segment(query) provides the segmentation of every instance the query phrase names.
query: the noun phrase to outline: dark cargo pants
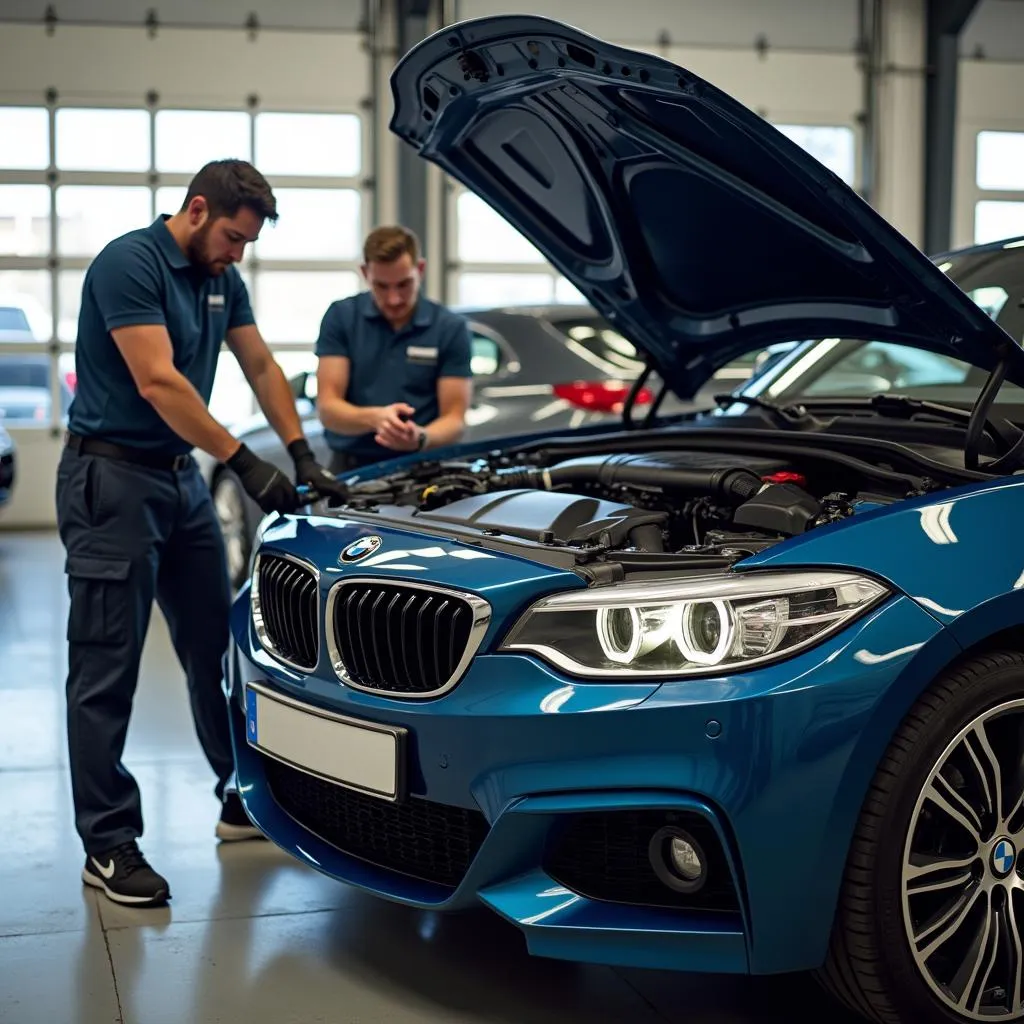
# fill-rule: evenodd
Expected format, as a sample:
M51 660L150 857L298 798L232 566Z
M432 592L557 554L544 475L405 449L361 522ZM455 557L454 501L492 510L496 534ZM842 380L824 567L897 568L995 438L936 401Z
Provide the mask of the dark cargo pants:
M143 819L138 785L121 761L138 677L141 654L155 597L166 619L175 651L186 675L192 713L201 746L216 776L215 794L220 798L233 769L227 710L221 687L221 658L227 646L230 594L222 539L209 491L192 459L182 470L156 469L65 449L58 467L56 494L59 532L67 554L66 568L69 590L67 708L69 756L76 825L87 854L98 853L143 834Z

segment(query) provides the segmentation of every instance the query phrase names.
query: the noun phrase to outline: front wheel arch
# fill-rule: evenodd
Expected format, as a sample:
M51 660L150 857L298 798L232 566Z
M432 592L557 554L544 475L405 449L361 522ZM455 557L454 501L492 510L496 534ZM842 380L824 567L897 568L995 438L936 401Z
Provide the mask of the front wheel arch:
M868 795L871 782L892 739L915 704L934 681L976 657L997 650L1024 651L1024 625L1005 625L1012 609L1000 600L1002 613L991 614L987 620L992 629L983 634L972 626L980 620L975 616L965 617L965 624L972 627L965 632L975 641L969 646L961 646L953 630L948 627L940 630L919 650L873 710L848 758L848 769L836 794L828 825L829 835L844 837L842 849L847 850L853 839L857 818ZM828 898L833 901L833 913L838 907L841 878L834 888L829 887ZM820 963L825 960L829 938L827 933L820 938ZM1017 623L1024 621L1023 608Z
M932 895L912 895L906 904L904 860L911 829L928 807L927 830L913 833L915 848L930 838L935 819L948 830L951 824L931 803L921 804L922 794L932 772L960 731L1007 703L1024 701L1024 652L1018 649L967 652L939 674L925 689L901 721L873 775L850 844L827 956L817 977L827 989L859 1013L882 1024L907 1024L921 1020L952 1024L983 1018L956 1012L915 959L905 929L905 913L919 914L922 899L933 899ZM992 851L978 841L971 871L985 872ZM987 844L994 842L1006 829L992 822L984 830ZM984 1016L985 1020L1024 1021L1023 1005L1015 1014ZM1004 749L1015 766L1021 754L1019 738ZM978 904L995 918L998 900L994 895L991 903ZM966 837L953 825L953 845ZM945 773L956 779L957 768L951 760ZM1011 712L1024 722L1023 704ZM1024 904L1016 911L1019 934ZM1008 808L1017 798L1008 794L1004 803ZM1024 724L1018 724L1008 735L1017 736ZM952 849L940 855L952 858Z

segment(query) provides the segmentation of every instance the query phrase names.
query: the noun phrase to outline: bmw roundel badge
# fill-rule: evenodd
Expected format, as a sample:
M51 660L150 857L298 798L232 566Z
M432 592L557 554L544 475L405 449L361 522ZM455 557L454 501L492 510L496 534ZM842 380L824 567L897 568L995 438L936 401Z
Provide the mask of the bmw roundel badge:
M369 535L352 542L343 549L340 556L340 561L346 563L358 561L377 551L382 546L382 537L375 535Z

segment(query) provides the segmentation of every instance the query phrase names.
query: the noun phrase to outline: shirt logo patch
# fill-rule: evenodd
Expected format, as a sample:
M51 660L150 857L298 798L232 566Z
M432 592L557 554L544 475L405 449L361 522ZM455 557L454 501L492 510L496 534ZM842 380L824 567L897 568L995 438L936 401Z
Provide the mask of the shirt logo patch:
M436 362L438 357L438 347L415 346L411 345L407 347L407 357L409 361L424 362Z
M222 294L208 294L208 308L211 310L223 310L225 307L225 296Z

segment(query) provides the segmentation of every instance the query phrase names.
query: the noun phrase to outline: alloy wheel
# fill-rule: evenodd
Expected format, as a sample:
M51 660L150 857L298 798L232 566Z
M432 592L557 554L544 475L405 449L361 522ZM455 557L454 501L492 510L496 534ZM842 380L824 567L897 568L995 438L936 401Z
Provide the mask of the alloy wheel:
M223 476L217 482L214 491L214 504L225 547L229 577L233 581L239 581L248 568L247 563L245 527L245 512L241 495L238 488L231 479Z
M917 799L903 851L902 902L905 932L919 972L936 996L960 1019L1013 1021L1024 1017L1024 995L1022 991L1024 908L1024 700L1012 700L978 715L951 741L933 766Z

